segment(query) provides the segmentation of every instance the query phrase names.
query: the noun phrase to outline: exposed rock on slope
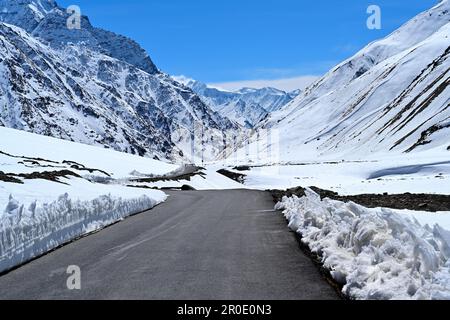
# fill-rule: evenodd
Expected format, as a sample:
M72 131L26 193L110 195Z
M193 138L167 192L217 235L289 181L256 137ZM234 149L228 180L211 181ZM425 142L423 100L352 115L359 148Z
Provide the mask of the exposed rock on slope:
M174 160L184 158L214 158L223 148L226 136L235 134L240 129L237 125L212 110L191 90L157 69L145 51L133 41L122 36L92 27L87 18L83 17L80 30L69 30L65 25L69 15L52 0L0 0L3 9L0 15L0 33L0 125L93 145L100 145L135 154Z

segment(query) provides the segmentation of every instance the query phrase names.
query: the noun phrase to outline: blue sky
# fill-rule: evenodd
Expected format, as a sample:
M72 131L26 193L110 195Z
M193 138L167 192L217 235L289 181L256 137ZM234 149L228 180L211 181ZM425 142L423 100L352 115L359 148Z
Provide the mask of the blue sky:
M79 5L84 15L88 15L93 25L132 37L145 48L159 68L172 75L185 75L207 83L217 83L246 80L293 78L305 75L321 75L333 66L351 55L370 42L388 34L420 12L435 5L438 0L347 0L343 1L329 0L308 1L304 0L189 0L56 0L60 5L67 6L73 4ZM379 5L382 10L382 30L370 30L366 27L367 7L371 4Z

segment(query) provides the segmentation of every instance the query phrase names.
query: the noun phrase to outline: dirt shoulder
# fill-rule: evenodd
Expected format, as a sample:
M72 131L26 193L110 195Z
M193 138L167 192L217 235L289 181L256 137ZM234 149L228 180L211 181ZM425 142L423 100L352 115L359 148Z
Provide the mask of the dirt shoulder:
M322 199L327 198L340 201L347 202L351 201L369 208L383 207L395 209L407 209L411 210L435 212L440 211L450 211L450 195L428 194L413 194L409 193L399 194L365 194L346 196L342 196L335 192L314 187L310 188L320 195ZM283 196L290 196L295 195L300 197L305 195L304 194L305 189L301 187L285 190L268 190L271 192L275 202L279 202Z

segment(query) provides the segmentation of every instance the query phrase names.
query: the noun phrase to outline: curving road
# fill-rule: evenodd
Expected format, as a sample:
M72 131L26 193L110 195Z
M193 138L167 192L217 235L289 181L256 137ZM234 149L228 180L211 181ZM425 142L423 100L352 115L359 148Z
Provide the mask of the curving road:
M321 276L312 262L300 250L294 234L290 232L282 215L273 211L273 203L269 193L245 190L227 191L201 191L171 192L168 201L152 210L132 217L99 232L72 243L0 277L0 299L227 299L338 299L337 294ZM66 284L67 277L66 270L69 265L78 265L81 270L81 290L68 291Z

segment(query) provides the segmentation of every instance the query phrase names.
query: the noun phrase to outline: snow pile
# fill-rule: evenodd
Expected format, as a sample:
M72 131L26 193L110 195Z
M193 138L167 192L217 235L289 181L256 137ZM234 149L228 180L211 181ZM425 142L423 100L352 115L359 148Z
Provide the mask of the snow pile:
M311 190L307 190L305 197L284 198L275 208L283 211L289 222L289 227L302 235L302 240L312 251L321 257L325 267L329 269L333 278L344 286L343 292L354 299L450 299L450 232L437 225L431 228L427 225L423 226L413 217L383 208L369 209L354 203L345 203L328 199L323 200Z
M121 220L127 216L138 213L153 207L164 199L152 198L145 195L136 198L126 199L110 195L103 195L91 201L74 200L66 193L53 202L46 204L34 202L26 206L11 195L5 208L0 209L0 234L0 272L7 270L55 248L67 242Z

